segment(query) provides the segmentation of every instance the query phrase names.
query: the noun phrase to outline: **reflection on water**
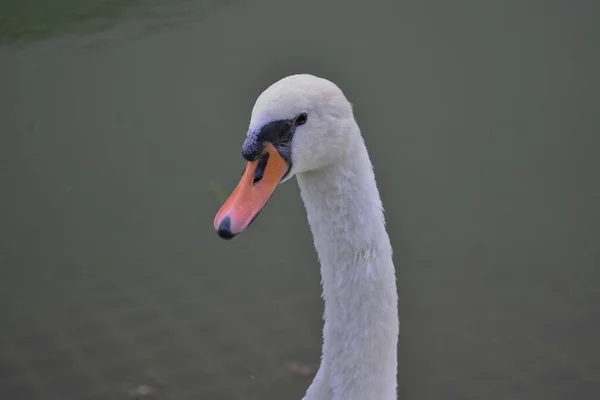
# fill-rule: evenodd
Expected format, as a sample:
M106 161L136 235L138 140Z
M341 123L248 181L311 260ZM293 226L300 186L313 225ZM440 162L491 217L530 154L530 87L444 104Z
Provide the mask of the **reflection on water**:
M234 0L174 0L167 3L159 0L95 0L91 1L71 0L62 0L49 2L37 0L4 0L0 7L0 44L9 44L18 45L45 38L73 34L93 34L97 40L97 35L115 29L129 27L128 34L154 32L190 21L198 22L211 13L231 4Z
M592 10L566 3L485 2L450 3L437 0L414 2L281 2L273 0L238 2L180 1L173 5L155 1L38 3L7 1L0 6L2 43L23 45L0 48L0 171L2 223L0 227L0 399L119 399L135 397L165 399L300 399L318 362L322 309L317 261L295 183L284 184L250 230L232 242L221 242L211 227L222 196L234 187L243 165L239 150L254 98L272 82L288 74L307 71L338 82L353 103L372 156L384 202L398 270L401 322L399 382L402 399L592 399L600 392L598 249L600 189L597 184L598 121L592 89L598 65ZM103 37L114 39L93 48L86 44Z

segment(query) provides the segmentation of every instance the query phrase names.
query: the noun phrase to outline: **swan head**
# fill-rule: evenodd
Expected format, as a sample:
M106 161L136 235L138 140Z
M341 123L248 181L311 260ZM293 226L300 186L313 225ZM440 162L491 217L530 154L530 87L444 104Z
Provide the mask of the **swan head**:
M339 87L327 80L306 74L288 76L276 82L264 91L255 102L245 140L242 146L242 155L247 161L246 167L239 183L215 217L214 226L219 235L225 239L230 239L248 227L266 204L278 185L297 174L307 173L328 167L341 159L353 132L352 125L354 121L352 107Z

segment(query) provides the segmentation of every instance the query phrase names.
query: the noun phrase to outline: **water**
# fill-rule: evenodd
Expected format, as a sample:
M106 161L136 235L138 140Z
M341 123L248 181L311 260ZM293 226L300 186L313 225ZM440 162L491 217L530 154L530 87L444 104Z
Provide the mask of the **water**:
M599 226L597 80L598 62L595 6L554 1L492 3L427 1L383 2L177 1L79 2L60 0L49 11L42 1L28 0L26 8L11 0L0 5L0 171L2 223L0 227L0 399L251 399L301 399L318 363L322 308L317 260L295 182L282 186L251 229L232 242L221 241L213 231L212 220L224 197L235 185L244 163L239 153L254 99L268 85L289 73L308 72L328 78L340 85L353 103L375 166L395 253L400 297L399 384L402 399L592 399L600 395Z

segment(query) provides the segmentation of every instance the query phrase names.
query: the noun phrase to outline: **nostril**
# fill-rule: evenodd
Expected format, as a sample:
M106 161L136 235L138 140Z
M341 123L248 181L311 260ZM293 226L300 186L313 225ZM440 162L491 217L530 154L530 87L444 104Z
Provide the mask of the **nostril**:
M253 184L255 184L261 180L263 178L265 169L269 158L269 154L270 153L266 152L261 156L255 171L253 182Z

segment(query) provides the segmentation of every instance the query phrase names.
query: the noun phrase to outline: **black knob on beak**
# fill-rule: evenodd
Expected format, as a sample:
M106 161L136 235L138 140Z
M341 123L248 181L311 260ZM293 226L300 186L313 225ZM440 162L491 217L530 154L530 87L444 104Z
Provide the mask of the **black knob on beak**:
M245 140L242 146L242 156L248 161L255 161L259 158L262 152L263 143L258 141L256 137L250 137Z

